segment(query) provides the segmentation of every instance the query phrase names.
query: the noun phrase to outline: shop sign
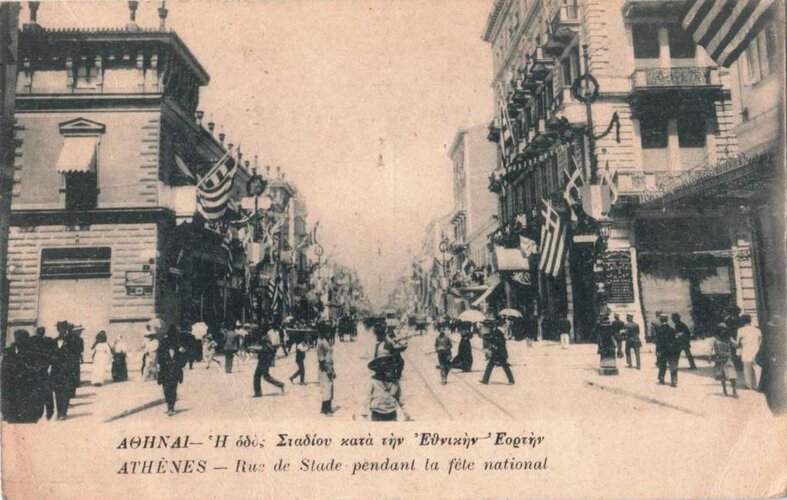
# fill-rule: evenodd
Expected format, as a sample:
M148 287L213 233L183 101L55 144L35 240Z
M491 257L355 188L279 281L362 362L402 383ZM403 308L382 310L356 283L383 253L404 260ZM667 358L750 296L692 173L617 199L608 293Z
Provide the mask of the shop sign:
M604 288L607 294L607 299L609 303L634 303L634 289L633 285L631 255L629 250L605 252L603 258Z
M127 271L125 275L125 280L126 296L141 296L152 295L154 279L152 271Z

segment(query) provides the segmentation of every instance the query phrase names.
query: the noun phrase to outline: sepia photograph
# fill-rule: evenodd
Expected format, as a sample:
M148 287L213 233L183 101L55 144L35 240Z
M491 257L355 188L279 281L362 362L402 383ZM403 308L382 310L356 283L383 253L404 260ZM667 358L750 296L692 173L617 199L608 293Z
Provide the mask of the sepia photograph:
M785 5L783 0L342 0L0 1L0 414L2 495L8 499L205 498L775 498L787 496L787 446L785 162Z

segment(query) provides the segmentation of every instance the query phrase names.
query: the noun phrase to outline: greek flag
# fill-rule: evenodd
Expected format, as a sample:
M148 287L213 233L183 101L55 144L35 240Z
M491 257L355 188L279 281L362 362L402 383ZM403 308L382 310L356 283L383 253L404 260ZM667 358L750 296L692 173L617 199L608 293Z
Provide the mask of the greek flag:
M208 173L197 185L197 207L200 214L208 221L216 221L223 217L228 207L232 192L233 182L237 169L237 162L230 157L232 150L227 151Z

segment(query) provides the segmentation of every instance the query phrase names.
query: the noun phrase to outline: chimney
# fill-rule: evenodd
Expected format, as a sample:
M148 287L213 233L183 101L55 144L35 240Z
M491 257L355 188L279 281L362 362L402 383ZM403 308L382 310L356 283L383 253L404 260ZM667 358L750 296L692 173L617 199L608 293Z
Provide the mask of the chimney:
M270 165L266 165L265 167L266 171L266 178L269 179L270 179L270 169L271 169Z
M200 110L198 110L195 112L196 122L200 127L202 125L202 121L204 116L204 112Z
M207 123L207 124L209 132L213 133L213 132L215 128L215 124L212 120Z
M226 135L223 131L221 132L219 132L218 136L220 143L221 144L222 144L223 146Z
M138 31L139 27L136 23L136 13L139 3L137 0L128 0L129 16L129 21L126 25L126 29L134 31Z
M281 168L280 166L276 166L276 177L277 179L281 179Z
M166 2L162 1L161 7L158 10L159 20L160 20L159 24L159 28L162 32L166 30L166 19L168 11L165 6Z

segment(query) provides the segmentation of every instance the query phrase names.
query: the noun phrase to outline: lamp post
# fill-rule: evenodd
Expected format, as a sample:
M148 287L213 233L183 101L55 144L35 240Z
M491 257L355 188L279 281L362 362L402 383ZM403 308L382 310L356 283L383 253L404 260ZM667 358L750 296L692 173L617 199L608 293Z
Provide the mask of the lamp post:
M449 249L449 243L447 239L443 239L439 245L439 249L442 254L442 258L443 278L445 281L445 288L443 292L443 303L444 309L443 311L444 315L448 315L448 281L447 277L446 254Z

